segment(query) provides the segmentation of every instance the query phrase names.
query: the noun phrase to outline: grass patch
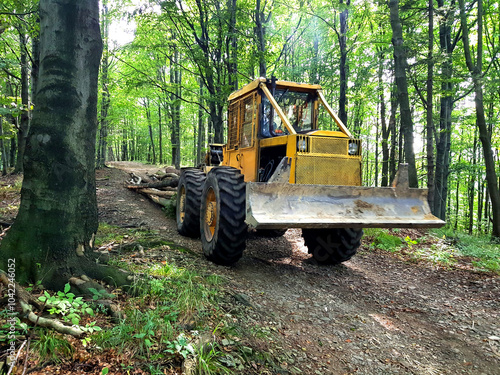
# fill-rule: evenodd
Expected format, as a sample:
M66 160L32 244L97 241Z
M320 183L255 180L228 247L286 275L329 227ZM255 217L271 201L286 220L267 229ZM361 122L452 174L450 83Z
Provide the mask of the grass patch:
M391 234L386 230L375 228L370 228L365 230L365 234L367 238L371 238L371 242L369 246L372 250L376 248L382 250L394 252L398 252L404 243L400 237Z
M365 240L369 242L368 249L372 250L377 249L391 252L413 262L428 261L446 267L466 268L478 271L494 272L500 275L500 248L498 244L491 241L490 237L485 235L479 236L473 236L463 233L455 232L447 228L430 230L424 235L420 232L413 232L409 230L365 229Z
M80 326L86 329L86 336L81 340L72 340L40 328L36 344L33 348L41 362L64 367L77 358L97 358L93 366L105 362L108 373L140 370L150 374L181 373L183 365L191 368L194 374L249 374L272 373L282 370L275 358L269 351L276 346L279 337L273 329L264 325L250 312L252 308L239 302L226 287L227 282L224 277L191 268L191 253L165 240L156 232L127 228L121 228L101 223L95 243L110 250L110 263L140 275L133 289L126 295L118 289L113 291L115 303L119 305L122 313L119 319L114 321L104 315L104 310L89 300L85 300L92 308L94 315L92 319L79 310ZM44 291L41 298L69 301L72 297L68 288L56 294ZM23 333L23 324L19 321L16 332ZM95 297L100 299L100 295L96 290ZM3 314L0 310L0 323ZM182 267L176 263L188 265Z
M71 343L62 335L55 333L52 331L40 329L38 339L33 342L33 349L37 352L39 357L42 362L60 363L64 360L72 357L75 351L75 349Z
M478 235L472 236L464 233L454 232L448 229L433 230L435 234L449 242L456 252L456 256L471 258L471 262L475 269L485 271L491 271L500 274L500 248L499 244L492 241L490 236L484 235Z

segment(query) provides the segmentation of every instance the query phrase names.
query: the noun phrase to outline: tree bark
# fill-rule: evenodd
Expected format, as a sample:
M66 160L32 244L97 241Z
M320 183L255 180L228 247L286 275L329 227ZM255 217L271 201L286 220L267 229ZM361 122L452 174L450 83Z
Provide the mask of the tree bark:
M96 168L104 168L106 160L108 129L108 113L110 105L109 80L108 69L109 71L109 48L108 44L109 26L107 0L102 1L102 34L104 38L103 42L103 51L101 65L101 102L99 140L97 154L97 159Z
M265 57L266 49L266 39L265 41L266 27L265 29L266 18L264 14L264 9L261 9L261 0L256 0L255 19L255 34L257 38L257 52L259 64L259 77L266 77L267 71L266 61Z
M482 71L483 47L483 0L477 0L477 54L474 65L471 52L468 28L464 0L459 0L462 37L464 48L465 61L472 78L475 95L476 122L479 132L479 137L482 145L485 165L486 169L486 178L491 201L492 217L492 237L496 239L500 239L500 192L498 184L498 180L495 169L495 164L491 142L491 135L488 130L485 117L483 94Z
M430 207L434 209L434 196L435 184L434 180L435 176L434 155L434 137L433 108L433 76L434 60L433 56L434 38L434 0L429 0L428 5L428 16L429 20L428 33L428 46L427 69L427 78L426 113L426 148L427 170L427 178L428 202Z
M177 47L174 46L173 54L171 58L170 81L173 87L174 92L171 96L171 141L172 163L178 170L180 167L180 126L180 100L182 92L181 91L181 72L179 68L179 53Z
M22 109L18 131L17 154L16 163L14 173L23 173L23 167L24 155L26 147L26 142L28 135L30 125L29 116L29 80L28 57L28 53L27 49L28 39L24 31L24 27L22 25L19 29L20 52L21 74L21 97Z
M408 87L406 75L407 64L406 57L406 53L404 47L402 27L399 15L399 0L389 0L390 16L390 21L393 33L392 42L394 49L395 73L397 89L397 95L400 108L401 125L401 129L404 139L404 154L406 163L408 163L409 181L410 187L418 188L418 181L415 162L415 158L413 146L414 141L413 134L413 123L408 94Z
M202 151L204 147L205 139L205 130L203 122L203 110L202 106L203 96L203 81L199 78L199 98L200 104L198 108L198 133L197 146L196 165L200 165L202 161Z
M227 0L227 6L229 14L229 37L227 40L227 44L226 48L229 56L228 63L229 86L234 90L238 90L238 83L237 66L238 58L237 56L238 52L237 48L238 44L237 32L236 28L236 24L237 0Z
M340 63L339 67L340 75L339 110L339 117L344 124L347 125L347 104L347 93L348 73L349 67L347 61L347 40L348 22L347 24L348 16L348 8L347 8L350 4L350 0L346 0L346 9L340 13L340 34L338 34L338 38L340 51ZM340 4L343 4L343 0L339 0Z
M7 163L8 163L3 134L3 118L4 117L0 116L0 152L2 168L2 175L6 175L7 173Z
M86 274L92 278L104 278L110 269L96 265L92 251L93 241L98 225L95 179L95 145L97 126L97 83L102 44L99 28L99 9L97 0L40 0L40 73L37 94L37 106L34 111L32 127L27 142L24 167L24 175L19 212L17 218L0 246L1 268L6 269L7 259L15 259L17 281L22 284L39 280L49 289L61 289L71 276Z
M440 9L444 16L440 18L439 30L440 42L440 48L444 58L441 67L441 85L440 112L439 130L436 135L435 183L434 206L433 213L441 219L445 221L448 190L448 182L451 140L451 132L454 88L453 80L453 64L452 55L455 45L452 41L452 30L451 23L453 20L454 8L445 11L444 0L437 0Z
M384 96L383 83L382 79L383 75L383 55L382 51L379 51L378 87L379 95L380 111L381 131L382 141L381 139L382 153L382 173L381 186L385 187L389 185L389 145L390 127L387 126L386 115L386 106Z

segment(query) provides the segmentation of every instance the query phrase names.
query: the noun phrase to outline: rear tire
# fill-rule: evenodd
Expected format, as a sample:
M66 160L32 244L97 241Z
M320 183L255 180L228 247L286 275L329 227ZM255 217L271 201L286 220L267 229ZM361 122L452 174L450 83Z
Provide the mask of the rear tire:
M201 196L206 175L202 171L194 169L189 169L187 170L183 170L179 179L177 194L176 217L178 232L182 235L189 237L195 238L200 236L200 216Z
M338 264L348 260L354 255L361 244L361 238L363 235L363 229L339 228L332 229L303 229L302 231L305 244L308 247L308 251L318 263L325 264Z
M201 204L200 223L201 236L203 252L208 259L218 264L225 265L232 265L240 259L246 246L247 226L245 222L246 210L246 186L243 176L238 169L230 167L216 167L209 172L203 188Z

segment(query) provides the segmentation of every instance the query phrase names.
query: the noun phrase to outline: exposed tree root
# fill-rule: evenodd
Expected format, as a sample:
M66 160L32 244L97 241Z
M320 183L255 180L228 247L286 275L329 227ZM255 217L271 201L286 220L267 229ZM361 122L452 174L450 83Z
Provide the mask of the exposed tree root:
M60 333L79 337L83 335L84 331L77 327L73 326L69 326L57 319L43 317L40 315L43 310L52 307L48 304L42 304L15 281L13 284L4 271L0 270L0 283L11 289L14 283L15 288L16 302L20 308L24 317L36 326L51 328ZM101 280L105 279L115 286L120 285L129 290L132 286L134 278L125 272L114 268L101 265L96 265L92 271L92 276ZM84 274L78 277L69 277L69 281L75 294L86 295L92 295L91 288L101 292L103 296L109 296L109 294L102 285L94 281ZM120 319L122 314L118 305L107 299L102 299L95 302L105 307L109 315L116 319ZM40 311L38 315L33 312L34 307Z
M15 288L15 293L17 298L17 302L21 308L23 315L26 316L29 321L38 326L50 328L64 334L69 334L76 337L80 337L84 332L78 328L65 325L63 323L56 319L45 318L35 314L32 310L33 308L30 303L39 306L39 302L33 297L23 288L18 284L14 282ZM12 283L8 278L6 273L0 270L0 280L7 288L12 287Z

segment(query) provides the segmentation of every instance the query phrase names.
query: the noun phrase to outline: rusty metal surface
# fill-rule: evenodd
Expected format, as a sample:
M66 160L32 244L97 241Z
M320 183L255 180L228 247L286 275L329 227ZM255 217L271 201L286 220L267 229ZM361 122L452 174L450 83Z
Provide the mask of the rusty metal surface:
M247 211L246 220L249 225L256 228L332 228L336 227L367 228L372 227L387 228L398 227L421 228L441 227L446 223L432 215L427 200L427 189L408 189L403 186L380 188L353 186L337 186L305 185L281 183L247 183Z

